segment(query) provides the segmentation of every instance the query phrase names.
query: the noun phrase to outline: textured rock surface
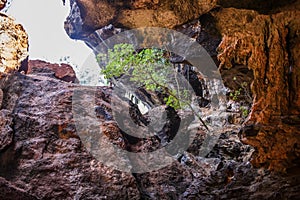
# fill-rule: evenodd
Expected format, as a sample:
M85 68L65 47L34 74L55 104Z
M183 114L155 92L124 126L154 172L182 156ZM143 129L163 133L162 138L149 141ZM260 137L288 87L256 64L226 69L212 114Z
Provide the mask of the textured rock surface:
M14 200L18 199L27 200L34 200L38 199L34 197L35 196L30 195L25 191L21 188L19 188L13 185L9 182L5 180L6 179L0 177L0 190L1 198L7 200Z
M194 38L206 47L211 56L219 59L220 68L230 86L230 72L241 72L242 76L253 75L252 91L254 98L252 111L244 128L239 134L236 126L231 126L224 131L211 152L204 158L198 155L206 134L198 129L195 139L189 149L171 165L156 171L140 174L122 173L100 163L87 151L91 149L95 141L107 148L111 142L119 149L137 152L148 152L161 147L160 138L135 140L122 132L113 118L110 104L112 89L105 87L98 87L94 98L95 112L86 113L81 121L89 126L86 130L86 138L79 137L75 124L72 102L74 91L80 89L88 91L92 89L57 80L56 72L57 68L46 68L43 62L34 63L35 68L26 76L18 73L4 74L0 80L0 90L3 96L0 111L0 189L1 199L177 199L299 199L300 183L299 156L299 89L299 24L297 6L280 8L277 12L266 12L264 7L254 9L260 12L250 10L253 0L243 3L228 1L238 8L241 7L249 10L232 9L217 9L200 17L201 29ZM79 5L72 10L73 16L79 16L76 26L66 25L73 37L84 36L110 22L111 15L115 5L121 8L126 4L132 11L147 9L153 13L160 1L131 1L127 3L116 1L85 1L76 0ZM131 110L131 117L143 117L127 102L115 99L126 111ZM262 166L281 171L286 170L287 174L272 173L265 168L254 168L250 162L254 151L255 156L253 162L256 167ZM91 134L97 134L98 128L104 134L96 140L86 144L82 139L88 139ZM85 96L74 106L79 109L88 106L90 96ZM115 162L115 152L105 149L98 153ZM109 35L120 30L107 26L107 30L104 34ZM125 155L120 163L135 162L134 158L129 158ZM99 126L89 122L93 114L98 118ZM180 1L164 1L167 7ZM130 13L127 18L117 20L131 22L132 18ZM238 139L242 135L243 141L254 146L245 145ZM188 9L192 1L182 2ZM270 15L263 15L258 12L274 13ZM102 13L109 18L101 19ZM156 9L162 12L163 5ZM176 15L184 17L178 10ZM98 15L97 9L104 11ZM188 28L181 31L190 32ZM219 45L218 51L214 50Z
M92 146L83 144L83 137L79 138L72 112L72 96L77 89L90 90L89 88L71 84L55 79L52 74L35 71L31 74L26 76L19 74L11 75L1 79L0 82L4 97L1 113L0 156L0 189L3 199L15 199L17 195L23 199L196 199L259 199L263 198L278 199L293 199L298 197L300 177L297 171L291 176L287 175L273 174L265 170L253 168L249 162L253 148L240 142L237 133L234 129L222 134L215 147L206 158L200 157L198 151L206 134L202 131L198 131L196 138L187 152L171 165L157 171L140 174L134 174L119 172L103 165L86 151ZM111 89L106 87L98 87L94 96L95 112L103 134L99 143L104 146L111 142L120 148L135 151L134 146L128 137L121 132L116 123L111 117ZM138 151L152 150L157 145L157 141L145 140L140 143ZM110 159L115 159L115 154L108 150L100 153ZM76 107L85 107L88 100L83 98ZM86 113L84 122L88 124L92 113ZM98 130L93 124L89 124L90 130ZM129 158L117 162L131 162ZM87 136L92 133L87 130Z
M96 0L71 0L70 3L71 9L70 13L65 22L65 29L71 38L81 38L88 35L98 29L110 24L120 27L132 28L143 27L147 26L172 28L197 18L202 14L207 12L216 6L216 0L210 0L200 1L188 0L184 1L180 0L144 0L126 1L116 0L118 1Z
M221 11L214 13L218 28L222 34L222 41L219 46L218 51L218 57L220 61L220 67L223 69L235 68L241 66L246 66L253 71L254 79L252 85L252 91L254 98L252 109L247 125L254 125L245 128L243 141L254 146L259 151L254 160L255 165L263 165L272 169L283 170L288 167L299 166L300 120L300 93L298 89L300 73L299 46L300 37L299 32L300 28L299 11L287 11L269 15L259 15L256 11L251 11L232 9L221 9Z
M0 10L1 10L5 7L6 3L6 0L0 0Z
M172 28L176 28L184 33L187 29L177 26L187 21L187 17L191 20L200 17L200 32L195 37L198 42L204 46L219 66L226 86L233 90L237 90L242 81L247 83L248 103L254 97L252 111L243 131L243 141L254 146L258 150L253 161L257 166L263 166L283 172L287 167L299 166L300 130L300 94L298 89L300 77L299 64L299 36L300 22L299 17L300 0L294 0L277 1L271 0L260 2L255 0L239 1L228 1L206 2L208 8L196 13L192 7L191 12L186 12L186 8L191 8L191 1L184 2L183 6L178 6L176 0L172 3L165 1L135 1L125 4L116 2L107 4L106 1L82 1L71 1L71 8L75 4L82 5L77 8L77 15L71 12L66 22L66 29L70 36L75 35L86 42L94 49L104 39L121 31L113 26L107 27L110 23L116 26L131 28L153 25ZM126 13L129 15L120 18L98 20L90 20L103 15L92 12L87 15L83 14L96 5L106 5L113 10L118 3L118 12L113 11L110 15L117 16ZM164 14L172 6L176 16L181 16L183 22L168 20L169 15ZM152 19L150 13L154 11L164 16L163 23L159 24L159 18L148 23L146 19ZM131 13L136 12L135 18L139 23L131 23ZM219 7L208 13L204 14L216 5L235 8L225 8ZM108 33L103 34L103 26ZM89 31L81 27L90 27ZM77 21L73 17L79 17ZM89 33L96 30L93 34ZM142 15L138 14L142 11Z
M49 63L44 61L38 60L29 60L28 65L28 70L27 74L30 74L36 71L47 73L54 73L53 75L57 78L64 81L73 83L78 82L75 72L71 66L67 64L61 63L63 64L57 64Z
M13 19L9 17L4 14L0 13L0 31L1 29L0 38L0 73L14 71L18 70L20 68L26 68L26 62L28 55L28 38L26 33L21 25L16 23Z
M24 191L28 196L32 196L38 199L121 199L125 198L130 199L139 199L139 194L135 180L132 175L123 173L104 166L97 162L86 150L77 134L72 116L72 94L76 86L51 78L49 74L41 73L39 75L31 74L27 76L21 75L12 76L1 79L2 90L4 91L4 98L0 116L1 121L0 126L1 131L0 138L0 176L6 179L7 183L2 184L1 188L7 190L7 196L2 196L1 199L12 199L16 193L10 192L8 190ZM99 95L106 96L106 88L99 89ZM103 104L107 104L105 99L99 97L98 101ZM108 132L108 134L113 134L113 132Z

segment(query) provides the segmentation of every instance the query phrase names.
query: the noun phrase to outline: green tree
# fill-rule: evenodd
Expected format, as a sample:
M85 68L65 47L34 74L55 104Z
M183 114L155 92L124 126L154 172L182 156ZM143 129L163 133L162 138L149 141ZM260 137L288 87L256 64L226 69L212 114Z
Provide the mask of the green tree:
M165 97L164 102L165 104L172 107L176 110L187 107L191 109L208 131L208 128L199 115L194 110L192 106L192 95L182 82L182 80L178 78L177 73L168 59L164 56L165 52L162 50L155 48L144 49L138 52L134 48L132 44L116 44L113 49L109 49L107 54L97 54L97 59L98 63L106 65L101 72L105 77L113 82L117 79L123 76L128 76L131 81L140 86L150 91L163 93Z

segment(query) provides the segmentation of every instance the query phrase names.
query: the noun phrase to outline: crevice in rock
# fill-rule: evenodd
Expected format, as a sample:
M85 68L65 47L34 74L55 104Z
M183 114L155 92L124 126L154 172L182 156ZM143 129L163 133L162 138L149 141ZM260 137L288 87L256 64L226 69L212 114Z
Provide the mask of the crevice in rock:
M293 48L292 43L293 37L291 31L289 27L287 27L285 28L289 31L288 32L285 39L286 41L286 46L285 48L287 52L288 56L289 65L285 67L288 68L285 70L287 74L288 90L289 91L288 96L289 94L288 101L288 106L290 109L293 105L293 102L295 98L296 90L293 85L293 73L295 65L293 57L291 50Z
M269 64L270 58L269 53L270 55L269 42L270 38L271 40L270 35L270 30L271 22L267 22L266 20L266 23L264 33L264 51L266 58L266 62L264 68L263 82L265 86L265 89L267 86L265 85L268 85L268 73L270 62ZM270 18L271 20L271 17Z
M218 5L220 5L225 8L233 7L235 8L242 9L246 9L255 10L263 14L271 14L277 11L276 9L295 3L298 0L283 0L279 1L275 0L263 0L265 1L257 0L245 0L241 1L231 0L218 0Z

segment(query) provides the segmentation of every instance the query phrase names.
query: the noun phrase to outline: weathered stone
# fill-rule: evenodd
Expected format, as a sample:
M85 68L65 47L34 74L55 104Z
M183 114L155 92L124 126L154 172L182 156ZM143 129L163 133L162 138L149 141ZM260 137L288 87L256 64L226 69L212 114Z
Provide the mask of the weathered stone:
M65 22L65 27L66 31L71 38L79 39L87 36L96 30L108 25L111 24L118 27L134 28L143 27L159 27L172 28L197 18L201 15L209 11L216 6L216 0L197 1L189 0L185 1L179 0L148 0L126 1L116 0L118 1L111 1L103 0L99 1L95 0L72 0L70 3L71 11Z
M1 10L5 7L7 0L0 0L0 10Z
M133 176L125 173L114 170L101 164L87 152L88 146L84 146L76 130L75 123L72 112L72 96L74 91L78 87L50 77L46 74L42 72L31 72L34 73L27 76L16 74L8 79L1 79L0 84L4 92L4 98L0 117L1 121L0 126L1 131L0 138L0 145L1 149L0 156L0 176L7 180L11 187L22 188L28 196L39 199L104 199L102 198L112 199L117 198L140 199L138 190ZM105 133L101 144L117 141L119 140L114 135L120 134L118 127L114 124L106 122L101 126ZM109 95L109 90L99 89L99 94L96 101L100 105L108 105L107 101L104 97ZM14 197L12 193L6 192L8 200ZM111 132L113 127L116 132Z
M242 94L248 106L254 97L250 115L246 124L253 124L259 126L252 131L261 130L259 134L249 134L257 136L249 136L242 139L248 144L254 145L258 149L258 153L253 162L258 166L262 165L277 170L284 170L289 166L298 165L294 158L299 150L299 129L300 95L298 88L300 77L299 64L299 29L300 25L298 21L300 1L287 1L275 2L271 0L265 1L258 5L256 0L238 1L225 1L219 0L216 4L226 7L244 8L248 10L229 8L219 8L207 13L212 8L216 5L214 1L207 4L209 8L198 12L194 12L193 3L189 1L184 3L180 10L176 0L172 3L165 1L136 1L125 3L120 2L108 3L104 1L74 1L70 5L76 7L77 15L71 12L66 23L66 29L70 36L74 36L87 42L94 51L98 45L103 39L119 32L114 26L119 27L134 28L152 25L173 28L188 34L204 46L219 66L225 85L233 91L238 90L245 81L246 85L243 89ZM116 17L112 20L104 19L99 21L90 19L96 16L101 16L101 11L98 15L93 12L88 15L84 14L91 8L92 12L97 5L105 5L115 11L110 13ZM198 25L186 25L182 28L178 25L196 18L202 14L197 31L192 30ZM151 16L156 12L164 16L164 23L160 24L159 16L153 21ZM175 16L181 16L184 22L180 22L167 13L171 10L176 12ZM282 132L289 136L285 144L280 143ZM104 29L109 32L105 34L99 29L107 26L113 24L110 29ZM191 13L185 10L193 7ZM93 35L89 32L98 29ZM118 12L114 10L117 4ZM135 13L133 20L131 13ZM275 154L280 157L274 159ZM76 16L78 20L71 19ZM128 13L124 17L123 13ZM280 148L280 156L278 153Z
M242 1L230 0L218 0L218 5L220 5L223 7L227 8L232 7L242 9L256 10L257 11L260 13L266 13L264 14L279 12L277 11L282 10L282 8L290 5L295 3L295 0L284 0L280 1L272 0L266 0L262 1L258 0L246 0Z
M17 187L13 185L9 182L4 179L5 178L0 177L0 189L1 199L6 200L14 200L18 199L27 200L36 200L37 198L33 196L28 194L24 189Z
M10 112L7 110L2 109L1 111L0 109L0 152L6 148L12 143L13 135L12 123L13 119L11 115L10 117Z
M28 65L28 70L27 74L30 74L37 71L43 71L46 73L47 69L49 74L50 72L54 73L54 76L59 79L67 82L71 82L73 83L78 82L75 72L71 66L67 64L61 63L63 64L55 64L39 60L29 60Z
M3 96L3 92L1 88L0 89L0 110L2 106Z
M23 61L27 60L28 54L28 37L25 31L22 26L23 25L18 24L11 18L2 13L0 15L0 32L1 30L0 37L0 73L7 73L13 71L17 71L21 66Z
M105 116L112 116L111 110L112 92L111 88L99 86L93 96L96 108L102 107L95 110L95 116L100 124L98 128L89 123L86 136L90 136L92 130L96 132L102 130L103 136L95 140L95 136L90 143L84 142L84 137L78 135L72 110L86 107L88 100L91 96L86 95L74 106L77 108L72 107L72 99L75 90L94 91L93 88L84 87L63 82L42 71L33 71L31 75L26 76L19 74L0 80L0 84L4 92L4 98L1 113L5 113L1 119L11 131L12 138L0 152L0 193L6 195L4 199L15 199L17 194L24 199L117 199L196 199L260 199L265 197L293 199L299 195L299 189L300 175L294 173L294 177L277 174L271 174L267 171L255 169L249 163L253 148L240 142L237 134L232 130L222 134L211 153L205 158L199 156L199 150L205 137L205 133L199 130L189 150L170 165L152 172L140 174L133 174L117 171L100 163L88 152L93 144L104 146L99 153L108 160L132 163L141 161L134 157L121 160L117 157L115 152L105 149L112 143L121 149L136 152L145 152L152 151L161 146L158 140L146 139L140 139L136 144L121 131L114 119ZM116 99L124 111L128 111L129 106L128 102ZM88 123L93 115L92 113L85 113L81 122Z
M295 157L299 156L300 130L298 120L294 116L299 116L300 112L300 94L298 89L300 75L299 45L300 37L299 32L300 26L300 22L297 17L300 13L299 11L287 11L276 14L268 15L260 15L254 11L231 9L222 9L218 12L214 12L215 19L218 28L222 35L222 41L218 48L218 57L220 61L220 68L225 70L242 66L246 66L253 71L254 79L251 87L254 98L252 109L247 124L254 124L259 127L260 131L254 136L247 135L242 141L257 147L258 153L254 161L258 167L262 165L277 170L282 170L300 164L296 161ZM284 119L289 118L289 123L284 122Z

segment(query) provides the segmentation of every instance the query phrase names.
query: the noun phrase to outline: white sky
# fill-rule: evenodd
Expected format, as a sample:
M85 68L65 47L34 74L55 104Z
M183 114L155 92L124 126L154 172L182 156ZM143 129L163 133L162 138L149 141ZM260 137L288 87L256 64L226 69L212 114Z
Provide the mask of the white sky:
M97 65L95 60L90 58L94 58L92 51L81 41L70 40L64 29L64 22L69 12L69 2L67 1L65 6L63 6L62 0L14 0L7 13L14 18L20 23L22 24L29 36L29 49L30 59L36 59L36 58L53 62L59 62L59 59L65 56L70 56L70 62L74 65L81 67L84 63L87 64L86 60L89 56L89 65Z

